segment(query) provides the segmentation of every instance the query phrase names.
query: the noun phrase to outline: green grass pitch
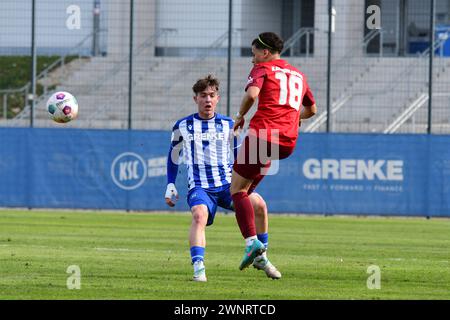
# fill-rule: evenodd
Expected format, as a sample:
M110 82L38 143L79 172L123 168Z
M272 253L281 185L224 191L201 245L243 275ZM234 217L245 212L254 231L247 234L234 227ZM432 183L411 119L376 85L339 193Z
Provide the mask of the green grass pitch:
M132 213L35 210L31 211L3 210L0 214L0 299L253 299L450 299L450 219L359 217L341 217L270 215L269 257L282 273L284 278L277 281L267 278L264 272L251 268L239 272L238 266L243 253L243 241L233 215L218 215L213 226L207 228L206 270L208 283L195 283L190 280L192 275L188 241L189 213ZM378 265L381 271L381 289L367 289L367 279L372 275L367 273L369 265ZM69 265L80 266L81 289L67 289L67 279L71 276L66 272Z

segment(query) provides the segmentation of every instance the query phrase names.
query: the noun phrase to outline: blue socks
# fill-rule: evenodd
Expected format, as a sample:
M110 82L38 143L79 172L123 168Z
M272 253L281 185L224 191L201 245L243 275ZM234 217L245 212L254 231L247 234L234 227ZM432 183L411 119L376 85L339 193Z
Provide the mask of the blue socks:
M195 261L202 260L203 262L204 258L205 249L204 247L196 246L192 246L190 249L192 263L194 263Z
M264 233L262 234L257 234L257 236L258 240L262 242L267 250L268 246L268 233Z

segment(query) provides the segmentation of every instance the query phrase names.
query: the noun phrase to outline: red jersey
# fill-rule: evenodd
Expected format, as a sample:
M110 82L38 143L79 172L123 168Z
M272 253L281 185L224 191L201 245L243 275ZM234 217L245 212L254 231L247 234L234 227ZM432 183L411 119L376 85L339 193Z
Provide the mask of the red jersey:
M299 119L302 105L308 106L312 106L315 102L313 95L307 83L305 75L282 59L255 64L249 75L245 91L251 86L255 86L260 88L258 107L256 112L249 124L250 129L256 130L259 137L274 142L275 138L269 138L274 134L272 130L276 129L279 133L279 144L285 146L295 146L298 135ZM261 134L261 129L266 129L268 134L266 139L266 134Z

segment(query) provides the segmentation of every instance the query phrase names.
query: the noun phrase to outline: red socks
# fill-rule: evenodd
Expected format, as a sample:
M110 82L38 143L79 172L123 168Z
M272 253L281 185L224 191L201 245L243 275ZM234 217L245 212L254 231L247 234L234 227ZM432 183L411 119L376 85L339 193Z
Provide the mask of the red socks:
M242 234L244 238L247 238L256 235L256 229L255 224L254 211L251 203L246 192L239 192L231 196L234 204L236 216L237 221Z

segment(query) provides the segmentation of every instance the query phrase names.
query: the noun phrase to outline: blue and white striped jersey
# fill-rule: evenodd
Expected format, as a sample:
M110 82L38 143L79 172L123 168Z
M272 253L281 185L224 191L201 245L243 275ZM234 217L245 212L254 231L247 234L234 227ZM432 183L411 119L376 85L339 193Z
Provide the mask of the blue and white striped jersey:
M188 188L201 187L207 189L215 188L225 186L231 183L231 179L232 167L235 155L237 151L236 138L232 135L233 121L232 119L223 115L216 113L214 117L207 120L200 118L198 114L193 114L177 121L173 128L171 142L171 146L168 158L168 183L175 183L178 164L180 163L179 158L180 152L182 152L182 160L186 163L188 176Z

